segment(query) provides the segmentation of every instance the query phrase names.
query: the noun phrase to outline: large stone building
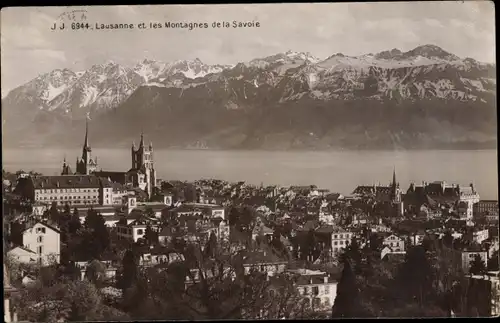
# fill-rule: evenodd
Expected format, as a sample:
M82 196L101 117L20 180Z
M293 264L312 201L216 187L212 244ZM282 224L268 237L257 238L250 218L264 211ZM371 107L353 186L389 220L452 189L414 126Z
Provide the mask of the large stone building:
M151 198L153 191L153 189L156 185L156 170L154 169L153 148L151 142L147 148L144 144L144 137L142 132L138 149L135 148L135 143L132 144L131 150L132 164L132 168L128 171L129 177L134 187L138 187L147 192L148 196Z
M63 175L61 176L44 176L34 177L26 184L30 186L29 191L32 191L33 196L29 196L35 201L51 205L54 201L59 207L67 204L71 206L82 205L113 205L113 189L110 182L105 179L92 175Z
M84 142L82 149L82 156L77 158L75 175L92 175L96 178L106 179L110 184L106 184L114 192L115 199L111 197L112 193L107 193L112 202L107 201L106 192L99 196L99 204L106 205L113 204L117 204L121 201L121 197L126 194L127 188L138 188L147 193L148 198L152 198L157 182L156 171L154 167L153 150L152 143L145 147L143 134L142 132L138 149L133 142L131 153L132 168L128 171L109 171L97 170L98 166L97 157L92 156L92 150L89 141L88 121L87 120ZM61 176L72 176L73 172L64 157ZM89 189L96 189L99 188L95 185ZM67 184L72 179L68 178ZM70 187L76 189L79 187Z
M392 214L399 216L403 215L404 207L402 193L400 189L399 184L396 180L396 173L394 168L392 181L388 186L378 185L358 186L353 192L352 194L358 197L366 197L374 199L377 203L384 204L388 205L394 213Z
M462 186L454 184L448 184L444 181L436 181L431 183L423 182L421 185L411 184L405 196L405 204L409 206L415 211L420 210L423 205L426 209L443 210L448 210L448 212L455 214L462 220L471 220L473 215L473 205L478 202L480 198L478 193L475 189L473 184L466 186Z
M91 174L96 171L98 166L97 161L97 157L92 158L92 150L89 144L88 135L88 119L86 122L86 130L83 148L82 151L82 158L77 158L76 165L76 173L78 174L87 175ZM65 174L65 165L63 165L63 175L69 175L69 169L67 169ZM66 164L66 161L63 163Z

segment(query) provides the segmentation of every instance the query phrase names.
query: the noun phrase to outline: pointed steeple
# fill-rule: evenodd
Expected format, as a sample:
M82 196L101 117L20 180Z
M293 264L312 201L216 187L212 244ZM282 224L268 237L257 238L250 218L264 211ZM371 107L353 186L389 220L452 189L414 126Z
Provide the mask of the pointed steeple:
M141 130L141 138L140 142L139 147L142 148L144 147L144 137L143 130Z
M393 174L392 184L395 188L397 182L396 181L396 176L395 167L394 165Z
M84 145L84 149L88 148L89 147L88 140L88 117L86 120L86 129L85 136Z

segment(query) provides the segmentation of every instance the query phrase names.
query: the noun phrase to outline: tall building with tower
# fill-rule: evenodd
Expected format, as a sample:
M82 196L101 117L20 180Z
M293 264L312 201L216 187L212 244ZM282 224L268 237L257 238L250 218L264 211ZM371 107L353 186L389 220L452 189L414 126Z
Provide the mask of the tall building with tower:
M82 151L82 157L80 158L77 157L76 164L76 173L83 175L89 175L95 172L98 166L97 161L97 157L92 158L92 150L89 144L88 135L88 118L86 121L86 129L84 143Z
M380 185L372 185L358 186L353 192L354 195L362 197L369 197L375 199L378 203L383 204L389 207L391 215L402 216L404 213L404 206L403 202L402 195L399 184L396 179L396 172L394 168L393 173L392 180L388 186Z
M141 136L139 146L137 149L134 143L132 143L131 152L132 164L132 168L128 171L129 177L132 181L133 186L138 187L145 191L151 199L153 193L153 189L156 185L156 171L154 167L153 147L151 142L148 147L144 143L144 136L141 131Z

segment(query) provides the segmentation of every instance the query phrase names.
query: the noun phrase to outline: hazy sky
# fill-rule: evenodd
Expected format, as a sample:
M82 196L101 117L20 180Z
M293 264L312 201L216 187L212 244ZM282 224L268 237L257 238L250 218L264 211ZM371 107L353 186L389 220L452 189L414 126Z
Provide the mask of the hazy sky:
M470 57L487 62L495 62L494 2L478 1L458 2L359 3L311 4L289 4L157 6L123 6L2 8L1 17L1 74L2 96L9 90L55 68L69 68L77 72L110 60L130 66L146 58L168 62L174 60L198 58L209 64L232 64L289 50L309 52L322 59L339 52L349 55L372 53L394 48L405 51L424 44L434 44L461 57ZM143 22L206 22L210 24L215 21L259 21L260 28L232 28L188 30L180 29L167 29L91 31L75 30L54 31L50 29L63 12L86 9L86 20L91 25L98 23L132 23L136 25Z

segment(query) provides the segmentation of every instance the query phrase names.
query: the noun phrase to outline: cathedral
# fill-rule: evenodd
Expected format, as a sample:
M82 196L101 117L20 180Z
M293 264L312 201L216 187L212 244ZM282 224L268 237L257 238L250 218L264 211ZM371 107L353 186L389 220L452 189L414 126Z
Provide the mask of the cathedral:
M128 176L131 180L134 187L139 187L147 193L150 198L153 192L153 189L156 185L156 170L154 169L153 150L152 144L151 142L147 148L144 144L144 136L142 132L138 149L135 147L135 143L132 143L131 151L132 167L128 172Z
M85 175L89 175L93 173L97 170L97 156L92 160L92 150L89 144L88 137L88 119L86 122L86 129L84 143L82 153L82 157L76 159L76 174ZM61 175L71 175L71 168L66 163L66 159L64 159L63 166L63 170Z
M88 122L87 120L84 141L81 158L77 157L76 164L76 170L75 175L93 175L110 179L111 181L141 189L151 198L153 194L153 190L156 185L157 178L154 166L152 142L147 147L144 143L144 136L142 132L139 145L136 149L135 143L132 144L131 155L132 166L130 170L126 172L97 170L98 166L97 157L92 157L92 150L89 143ZM61 175L73 175L71 168L67 163L64 157Z
M392 215L401 216L404 214L404 205L403 201L402 194L399 184L396 180L396 172L394 168L391 184L385 186L381 185L363 186L358 186L353 192L354 195L360 196L371 197L380 204L384 204L389 207L389 210Z

